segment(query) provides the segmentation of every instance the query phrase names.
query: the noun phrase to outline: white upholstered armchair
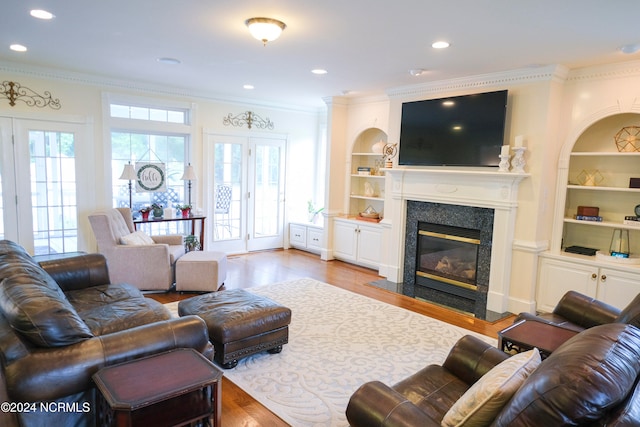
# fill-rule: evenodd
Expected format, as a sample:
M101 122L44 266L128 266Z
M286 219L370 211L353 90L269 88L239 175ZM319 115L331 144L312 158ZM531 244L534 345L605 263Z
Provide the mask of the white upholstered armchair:
M175 281L175 261L185 253L182 235L148 236L141 232L135 232L132 216L130 208L114 208L89 215L89 220L98 244L98 251L106 257L108 265L111 281L115 283L123 282L132 284L142 290L169 290Z

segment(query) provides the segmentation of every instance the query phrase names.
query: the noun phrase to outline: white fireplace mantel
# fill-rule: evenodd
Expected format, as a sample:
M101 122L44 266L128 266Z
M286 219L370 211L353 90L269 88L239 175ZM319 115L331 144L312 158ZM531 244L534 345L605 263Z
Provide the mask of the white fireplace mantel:
M496 170L477 169L435 168L386 168L387 181L386 185L387 199L385 206L385 221L390 220L391 224L390 254L398 254L389 261L388 280L402 283L403 275L407 201L413 200L494 209L494 224L492 241L491 264L487 305L487 309L495 312L502 313L507 311L511 270L512 251L518 195L518 188L521 181L530 175L525 173L500 172Z

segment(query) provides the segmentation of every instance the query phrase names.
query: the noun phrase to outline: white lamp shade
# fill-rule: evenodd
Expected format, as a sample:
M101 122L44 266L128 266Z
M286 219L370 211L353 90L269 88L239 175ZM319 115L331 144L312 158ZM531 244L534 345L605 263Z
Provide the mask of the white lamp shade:
M185 167L183 175L181 179L181 180L188 181L196 180L196 175L193 166L189 164Z
M129 163L130 164L125 164L123 171L119 179L124 180L135 180L136 178L136 173L134 167L134 166Z
M272 41L278 38L286 27L286 26L283 22L269 18L251 18L245 22L252 36L266 44L267 42Z

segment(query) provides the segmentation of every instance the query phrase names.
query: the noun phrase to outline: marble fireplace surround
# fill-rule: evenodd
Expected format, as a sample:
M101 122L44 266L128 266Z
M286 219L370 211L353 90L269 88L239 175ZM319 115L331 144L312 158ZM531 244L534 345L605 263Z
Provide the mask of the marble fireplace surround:
M490 273L486 309L498 313L507 312L511 271L512 245L514 234L519 184L528 174L505 172L499 172L495 169L470 169L436 168L430 169L398 167L386 170L387 180L386 186L387 196L390 197L391 206L385 206L385 219L391 222L390 252L391 256L388 267L388 280L398 283L403 282L407 201L418 201L487 208L494 210Z

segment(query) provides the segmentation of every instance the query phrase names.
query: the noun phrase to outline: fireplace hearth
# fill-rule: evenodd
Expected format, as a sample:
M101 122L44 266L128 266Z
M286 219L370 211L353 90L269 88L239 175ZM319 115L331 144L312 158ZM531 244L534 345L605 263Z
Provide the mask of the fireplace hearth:
M486 319L487 307L487 297L491 259L491 248L494 214L493 209L415 201L408 201L407 208L403 294L422 299L468 313L482 319Z

